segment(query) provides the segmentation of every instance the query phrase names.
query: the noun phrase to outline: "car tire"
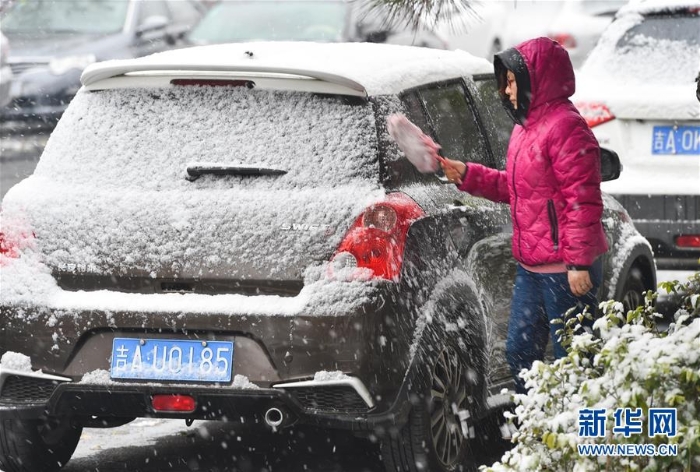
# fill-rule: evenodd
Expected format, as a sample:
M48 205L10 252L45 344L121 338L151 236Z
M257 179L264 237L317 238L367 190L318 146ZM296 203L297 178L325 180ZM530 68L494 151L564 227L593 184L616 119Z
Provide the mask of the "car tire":
M643 280L643 276L639 268L633 266L628 273L619 296L619 301L622 302L625 312L633 311L639 306L644 305L644 297L643 293L646 289Z
M475 385L470 364L466 353L453 338L447 342L437 353L429 369L424 370L418 384L422 393L415 396L408 420L400 430L386 436L382 442L382 459L388 472L412 472L423 471L438 472L475 470L472 449L476 416L473 402Z
M82 427L68 420L27 420L5 419L0 424L0 470L7 472L51 472L58 471L68 462L76 448L82 432Z

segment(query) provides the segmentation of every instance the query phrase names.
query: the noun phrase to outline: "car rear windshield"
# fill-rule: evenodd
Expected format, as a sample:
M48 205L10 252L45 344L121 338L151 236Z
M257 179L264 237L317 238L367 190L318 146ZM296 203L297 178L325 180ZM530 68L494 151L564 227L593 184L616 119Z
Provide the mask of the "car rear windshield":
M120 32L125 24L129 2L125 1L103 0L77 1L34 0L25 2L16 2L12 8L2 20L2 28L5 33L29 33L37 35L72 33L100 34Z
M78 93L51 136L36 172L52 179L87 185L137 187L158 190L194 185L220 186L227 189L232 186L257 185L303 189L308 186L333 186L360 180L378 182L377 137L372 106L366 100L297 92L251 90L244 87L185 86L159 89L125 89ZM235 166L258 166L287 172L283 175L231 176L202 175L195 183L186 180L187 168L196 164Z
M628 29L617 41L610 55L597 58L596 70L605 75L614 75L617 80L667 85L692 83L698 71L698 59L700 52L700 18L697 14L650 15Z
M203 44L263 40L340 41L345 25L347 6L344 2L334 1L325 2L313 1L237 1L235 2L222 2L216 5L190 34L189 38L192 43Z

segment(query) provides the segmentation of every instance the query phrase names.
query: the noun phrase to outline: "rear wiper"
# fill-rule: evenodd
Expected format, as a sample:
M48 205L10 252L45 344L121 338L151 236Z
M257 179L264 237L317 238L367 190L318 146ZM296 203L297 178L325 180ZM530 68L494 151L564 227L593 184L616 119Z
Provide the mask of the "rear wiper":
M249 176L278 175L284 175L288 171L257 164L251 165L239 165L217 164L189 164L186 169L187 175L187 180L193 181L203 175L226 175Z

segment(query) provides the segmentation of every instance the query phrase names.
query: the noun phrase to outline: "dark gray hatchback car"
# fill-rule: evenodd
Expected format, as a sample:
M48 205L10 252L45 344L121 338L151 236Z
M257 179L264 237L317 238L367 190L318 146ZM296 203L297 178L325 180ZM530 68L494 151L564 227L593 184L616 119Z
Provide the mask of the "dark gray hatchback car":
M400 111L433 135L449 156L501 168L511 125L498 100L491 64L464 53L385 45L248 43L187 49L138 59L92 65L82 76L83 86L53 133L34 174L10 190L3 201L1 244L0 363L0 468L8 472L60 469L70 458L84 427L120 426L137 417L228 420L247 418L273 431L304 423L380 437L387 469L446 471L472 467L480 422L509 399L498 394L511 383L503 352L514 270L508 207L462 193L438 176L418 174L387 135L386 117ZM638 302L641 290L655 288L655 269L648 242L637 233L621 206L606 196L604 222L610 240L600 297Z

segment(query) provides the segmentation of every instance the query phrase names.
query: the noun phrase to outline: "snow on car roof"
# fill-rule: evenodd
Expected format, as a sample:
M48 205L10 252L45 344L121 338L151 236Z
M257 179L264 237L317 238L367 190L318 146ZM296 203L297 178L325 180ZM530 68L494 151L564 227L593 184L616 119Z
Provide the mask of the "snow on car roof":
M666 10L670 10L686 8L700 8L700 0L632 0L619 10L617 16L620 16L633 13L644 14Z
M84 85L94 89L102 84L108 89L115 83L110 81L113 77L162 75L166 72L179 77L191 74L197 76L206 71L213 72L206 77L224 76L228 73L242 72L270 78L276 75L277 79L311 79L322 84L331 84L337 86L331 92L352 95L375 95L394 94L406 89L429 83L457 77L494 72L492 65L484 59L475 57L463 51L451 51L405 46L364 43L258 42L203 46L169 51L136 59L109 61L91 65L83 73L81 80ZM294 88L296 84L309 91L308 82L287 80L287 88Z

